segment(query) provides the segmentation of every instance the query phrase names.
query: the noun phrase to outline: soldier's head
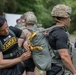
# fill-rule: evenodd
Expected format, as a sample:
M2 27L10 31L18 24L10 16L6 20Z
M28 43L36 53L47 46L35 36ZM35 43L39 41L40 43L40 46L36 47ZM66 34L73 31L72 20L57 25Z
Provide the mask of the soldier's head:
M37 19L34 13L32 12L26 12L25 14L24 12L25 18L26 27L29 26L27 27L32 26L37 23Z
M18 26L19 27L20 26L21 27L25 26L25 20L23 15L18 19L16 21L17 24L16 27Z
M72 9L68 6L63 4L59 4L55 6L54 6L51 12L51 16L53 17L56 22L58 22L64 19L70 18L70 16Z
M7 20L2 16L0 16L0 35L8 35L9 33L9 28L7 22Z

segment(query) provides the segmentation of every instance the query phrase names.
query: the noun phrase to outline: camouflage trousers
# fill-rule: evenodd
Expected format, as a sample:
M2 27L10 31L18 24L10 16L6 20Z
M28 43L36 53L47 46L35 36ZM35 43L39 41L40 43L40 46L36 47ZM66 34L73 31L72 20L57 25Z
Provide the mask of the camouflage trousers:
M65 75L74 75L67 69L65 69L64 74Z
M57 75L74 75L67 69L66 68L63 72L63 70L58 73Z
M68 70L63 71L65 72L61 71L55 75L74 75Z
M46 72L46 75L73 75L68 69L64 68L63 68L57 72L56 73L56 69L59 69L57 68L54 67L54 68Z

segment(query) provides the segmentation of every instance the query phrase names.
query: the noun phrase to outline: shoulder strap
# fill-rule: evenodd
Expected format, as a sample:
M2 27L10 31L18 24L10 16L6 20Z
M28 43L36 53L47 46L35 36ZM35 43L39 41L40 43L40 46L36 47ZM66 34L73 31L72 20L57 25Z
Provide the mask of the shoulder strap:
M53 26L45 29L41 29L40 32L45 32L46 31L50 32L55 28L62 28L64 27L59 25L55 25Z
M65 28L62 26L56 25L51 27L50 26L49 32L50 32L55 28Z

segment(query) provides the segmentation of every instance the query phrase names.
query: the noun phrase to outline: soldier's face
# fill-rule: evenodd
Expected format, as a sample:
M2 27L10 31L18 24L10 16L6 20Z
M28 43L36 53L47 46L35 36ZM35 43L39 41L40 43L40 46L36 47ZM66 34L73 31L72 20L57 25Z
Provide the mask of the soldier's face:
M68 18L63 18L62 20L63 24L67 27L70 26L70 21L71 21L70 17L66 17Z
M7 23L6 20L1 28L0 26L0 35L4 36L9 34L9 28Z
M70 21L71 21L70 17L69 17L65 19L65 24L66 26L70 26Z

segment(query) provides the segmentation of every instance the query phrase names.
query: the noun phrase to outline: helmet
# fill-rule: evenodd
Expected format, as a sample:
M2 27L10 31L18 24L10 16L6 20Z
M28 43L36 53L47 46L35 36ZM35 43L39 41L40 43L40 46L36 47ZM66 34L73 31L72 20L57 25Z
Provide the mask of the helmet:
M31 14L35 14L31 11L27 11L29 12L24 13L24 15Z
M26 20L26 16L30 15L30 14L34 15L35 14L31 11L29 11L23 14L25 20Z
M36 24L37 23L37 19L35 15L33 14L29 14L27 15L25 20L27 20L24 22L29 23Z
M69 7L63 4L59 4L55 6L54 6L51 12L51 15L57 17L62 17L66 18L70 16L72 9Z

